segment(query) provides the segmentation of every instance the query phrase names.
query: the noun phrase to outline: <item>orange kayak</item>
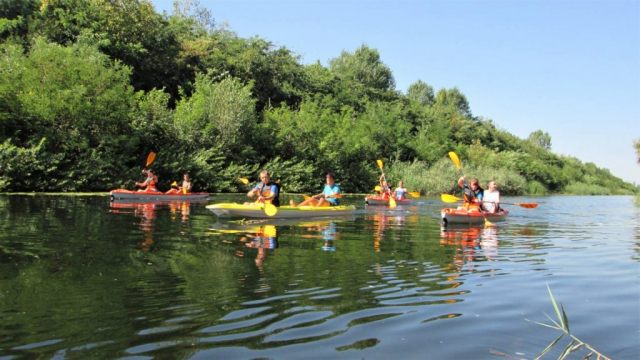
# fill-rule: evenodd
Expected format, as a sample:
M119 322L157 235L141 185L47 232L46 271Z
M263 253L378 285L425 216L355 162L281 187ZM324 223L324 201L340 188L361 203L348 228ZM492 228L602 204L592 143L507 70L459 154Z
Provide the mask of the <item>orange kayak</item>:
M484 217L482 212L476 211L469 212L466 210L460 210L452 208L446 208L441 211L441 217L445 225L450 224L479 224L483 223L485 218L491 222L498 221L504 221L509 213L508 211L503 209L496 213L492 213L484 212Z
M112 201L114 200L129 199L162 201L189 200L207 199L210 193L188 193L184 194L180 193L167 194L157 191L134 191L122 189L110 190L110 196Z
M368 205L389 205L389 197L383 197L379 195L373 195L365 197L365 203ZM414 201L411 199L396 200L398 199L395 200L397 205L403 205L410 204Z

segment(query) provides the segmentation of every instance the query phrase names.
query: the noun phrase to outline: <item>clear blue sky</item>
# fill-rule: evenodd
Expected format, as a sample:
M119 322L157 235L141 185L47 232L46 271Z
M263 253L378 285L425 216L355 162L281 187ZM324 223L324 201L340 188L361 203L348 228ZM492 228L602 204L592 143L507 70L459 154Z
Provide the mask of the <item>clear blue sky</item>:
M256 0L210 1L202 0L200 4L210 10L218 25L225 23L241 37L258 36L301 55L304 65L320 61L324 66L344 50L352 52L363 43L378 50L384 63L393 71L398 90L405 92L412 83L420 79L437 89L457 87L466 95L474 115L490 119L500 128L522 138L539 129L548 132L552 139L552 149L555 153L574 156L585 162L592 162L626 181L640 183L640 169L632 142L640 137L640 0L578 1L532 1L528 0L478 1L304 0L276 1ZM173 0L151 0L158 12L173 10Z

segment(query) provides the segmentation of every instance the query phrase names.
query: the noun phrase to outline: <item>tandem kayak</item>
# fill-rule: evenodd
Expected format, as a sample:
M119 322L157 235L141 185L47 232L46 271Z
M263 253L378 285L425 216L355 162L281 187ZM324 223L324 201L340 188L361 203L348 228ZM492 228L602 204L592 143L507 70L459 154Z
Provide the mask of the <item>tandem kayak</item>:
M496 221L504 221L509 213L508 211L503 209L496 213L492 213L484 212L484 217L481 212L474 211L469 213L467 210L460 210L452 208L446 208L441 211L441 217L445 225L452 224L478 224L483 223L485 218L491 222Z
M124 199L131 200L142 200L165 201L188 200L196 200L207 199L210 193L190 193L184 194L180 193L174 194L167 194L156 191L133 191L122 189L111 190L110 193L111 200L120 200Z
M221 218L266 218L270 219L291 218L304 218L351 215L355 212L355 206L351 205L347 206L314 207L310 206L302 206L298 207L284 206L279 207L277 213L271 217L265 214L262 204L251 204L247 205L234 203L221 203L205 207Z
M379 195L371 195L373 196L369 196L365 197L365 203L368 205L389 205L389 198L387 197L382 197ZM414 201L411 199L396 200L398 199L395 200L397 205L403 205L410 204Z

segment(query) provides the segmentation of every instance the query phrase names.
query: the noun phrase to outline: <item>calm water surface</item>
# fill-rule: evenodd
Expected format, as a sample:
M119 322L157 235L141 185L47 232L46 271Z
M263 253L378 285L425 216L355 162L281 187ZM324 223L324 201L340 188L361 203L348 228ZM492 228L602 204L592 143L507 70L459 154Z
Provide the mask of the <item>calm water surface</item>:
M510 206L511 217L494 228L474 227L441 228L437 213L445 205L436 199L422 198L409 207L365 207L361 197L343 199L358 206L355 216L307 221L221 221L204 207L211 203L244 201L241 195L212 196L208 202L176 203L111 203L106 196L0 196L0 359L44 358L67 359L102 358L291 359L532 359L561 334L526 320L550 323L545 314L555 317L546 284L566 309L573 334L613 359L640 359L640 213L632 197L520 197L502 201L539 203L537 210ZM558 346L545 358L557 358L565 346ZM588 353L581 348L573 358L583 358Z

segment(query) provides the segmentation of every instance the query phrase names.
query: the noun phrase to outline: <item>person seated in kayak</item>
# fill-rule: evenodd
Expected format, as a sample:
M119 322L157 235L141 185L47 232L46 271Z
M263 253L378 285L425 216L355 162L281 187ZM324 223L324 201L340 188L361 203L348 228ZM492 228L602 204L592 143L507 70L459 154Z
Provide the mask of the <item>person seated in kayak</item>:
M179 194L181 193L186 194L191 192L192 185L190 183L188 174L185 173L183 176L183 181L182 185L177 188L173 188L166 192L165 194Z
M248 197L252 197L257 196L256 202L262 203L269 202L278 208L280 206L279 199L279 186L276 182L272 182L268 171L262 170L260 173L260 182L250 191L247 194Z
M406 195L408 192L408 191L405 187L404 189L403 181L399 181L398 186L394 191L393 196L396 200L404 200L406 199Z
M295 204L293 200L290 200L290 206L294 207L299 206L309 206L320 207L337 206L340 204L339 197L341 193L340 188L335 182L335 175L332 173L328 173L326 176L326 184L322 192L318 194L314 195L308 199L297 205Z
M145 181L141 183L137 182L135 184L136 186L145 187L145 189L139 189L138 191L142 192L143 191L158 191L156 187L157 182L159 178L155 175L154 175L151 169L144 169L143 168L142 173L147 175L147 177Z
M379 180L380 186L380 197L383 198L389 198L390 196L390 188L387 181L384 173L383 172Z
M463 188L464 194L464 201L461 208L470 211L483 211L482 202L484 190L479 186L478 179L473 177L468 186L465 182L466 180L466 176L462 176L458 181L458 185Z
M497 213L501 210L499 205L500 203L500 195L497 185L494 180L490 180L487 185L487 189L484 193L482 199L482 204L485 211L492 213Z

